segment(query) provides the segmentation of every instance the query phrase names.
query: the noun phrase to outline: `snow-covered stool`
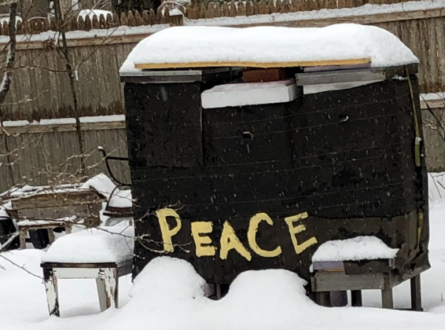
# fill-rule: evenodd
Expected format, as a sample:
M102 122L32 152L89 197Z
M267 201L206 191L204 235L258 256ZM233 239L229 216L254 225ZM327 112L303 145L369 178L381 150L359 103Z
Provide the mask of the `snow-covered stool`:
M131 273L134 243L134 228L129 226L108 227L89 229L58 238L42 258L41 266L43 270L49 313L51 315L60 316L58 289L58 279L95 279L99 298L100 310L103 311L111 307L118 307L118 291L119 277Z
M312 291L316 293L318 304L330 307L330 293L337 291L351 291L351 306L362 306L361 290L381 290L383 308L393 309L393 288L406 280L411 280L411 310L422 310L421 301L420 274L424 269L418 268L414 269L408 275L400 276L395 270L395 261L398 249L392 249L376 237L362 237L350 239L326 242L320 246L314 254L312 260L312 270L311 285Z

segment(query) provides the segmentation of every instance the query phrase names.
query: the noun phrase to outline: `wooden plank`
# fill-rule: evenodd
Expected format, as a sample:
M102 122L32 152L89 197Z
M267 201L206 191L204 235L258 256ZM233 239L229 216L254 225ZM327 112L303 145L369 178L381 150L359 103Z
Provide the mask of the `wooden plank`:
M117 267L117 264L114 262L109 262L87 263L74 263L54 262L44 262L40 264L43 269L58 268L95 268L99 269L104 268L110 268Z
M375 69L357 69L359 70L335 71L327 72L305 73L300 73L296 74L297 86L312 85L335 83L353 82L372 81L381 81L386 80L386 73L384 69L377 70Z
M5 130L9 135L24 134L49 133L64 132L75 132L76 130L75 124L52 124L50 125L34 125L5 127L4 130L0 130L0 135L5 134ZM114 130L117 129L125 129L125 121L114 121L110 122L84 123L82 123L82 131Z
M388 309L392 309L393 307L393 293L391 280L390 275L386 273L387 274L383 274L384 286L382 290L381 289L382 303L382 308Z
M43 207L36 209L25 209L18 211L18 220L23 219L33 220L34 219L38 220L49 219L60 219L76 215L78 219L86 219L89 215L89 204L85 205L74 205L50 207ZM99 200L97 203L99 206L101 203ZM99 210L97 213L99 214ZM55 220L60 221L61 220Z
M344 271L343 261L326 261L322 262L313 262L313 270L316 271Z
M12 200L12 210L18 210L40 208L59 207L77 205L82 205L86 204L97 203L102 200L97 194L92 192L88 190L84 191L77 191L67 192L53 193L51 192L22 197L19 199Z
M286 78L286 73L284 69L276 68L274 69L264 69L248 70L243 72L243 81L248 83L249 82L266 82L277 81L282 80Z
M437 57L436 59L439 70L437 73L440 78L440 87L442 91L445 90L445 56L442 55L445 54L445 19L435 20L437 37L436 40L437 42L436 47L436 51Z
M356 290L373 289L380 289L380 290L384 288L384 281L383 274L370 274L350 275L346 275L340 272L316 272L313 278L312 285L312 291L316 292L331 291Z
M58 295L58 285L56 277L53 271L53 269L49 268L43 268L44 277L44 281L46 290L48 307L49 313L51 315L60 316L59 302Z
M136 64L133 66L137 69L163 69L186 68L216 67L242 67L265 68L276 68L295 67L318 66L343 65L350 65L371 63L371 58L359 58L357 59L331 60L313 61L278 62L261 62L263 63L243 61L225 62L203 62L169 63L154 63Z
M431 89L428 90L428 92L441 91L441 77L436 73L440 72L439 70L438 61L440 56L438 56L437 43L436 37L438 32L436 28L435 21L439 19L437 18L427 20L426 28L427 30L427 36L424 41L424 42L428 44L428 59L431 63L430 64L432 68L429 78L431 85Z
M411 310L418 311L423 311L422 305L421 294L421 283L420 276L422 275L417 275L410 280L411 298Z
M382 300L382 308L387 309L393 309L393 292L392 288L387 288L389 289L385 289L381 290Z
M420 103L422 111L423 110L428 110L428 107L432 109L445 109L445 99L431 100L423 100L421 99Z

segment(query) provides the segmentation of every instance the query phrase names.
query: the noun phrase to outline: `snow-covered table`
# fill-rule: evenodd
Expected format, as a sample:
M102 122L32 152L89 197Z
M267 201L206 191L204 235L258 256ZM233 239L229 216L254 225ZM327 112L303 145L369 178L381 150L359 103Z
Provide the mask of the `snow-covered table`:
M41 266L43 270L49 313L51 315L60 316L57 279L95 279L96 281L101 312L111 307L118 307L118 291L119 277L131 273L134 243L134 228L130 226L113 226L115 227L93 228L62 237L55 241L48 251L42 258Z
M72 230L72 226L78 218L75 215L74 217L62 219L52 220L26 220L18 221L17 224L19 229L20 245L20 249L26 249L26 240L27 232L30 230L46 229L48 232L49 244L53 243L55 239L54 233L53 231L55 228L64 227L66 234L70 234Z
M362 306L361 290L370 290L374 289L381 290L382 298L382 308L393 309L393 288L408 279L411 281L411 310L422 310L421 300L420 273L426 269L420 268L414 268L411 273L401 276L396 271L396 256L399 249L391 249L378 238L370 236L363 236L345 240L329 241L321 245L314 254L312 260L313 274L311 280L311 288L317 295L317 300L320 305L330 306L330 292L351 290L351 306Z

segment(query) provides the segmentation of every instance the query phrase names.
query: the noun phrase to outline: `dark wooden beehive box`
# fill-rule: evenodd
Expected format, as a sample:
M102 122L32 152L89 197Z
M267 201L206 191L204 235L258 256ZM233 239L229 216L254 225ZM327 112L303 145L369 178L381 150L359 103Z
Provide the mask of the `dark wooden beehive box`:
M253 269L286 268L309 280L312 255L319 245L330 240L351 238L362 235L374 235L391 247L400 249L396 262L397 271L402 274L417 268L427 269L428 218L426 169L423 156L419 167L415 163L415 118L420 121L416 68L412 67L408 81L405 68L390 68L370 71L385 76L382 81L354 88L304 95L298 86L300 95L292 102L211 109L202 109L201 93L215 85L234 80L233 72L229 75L216 71L190 71L184 76L167 70L161 80L158 71L154 77L148 71L136 77L125 77L126 118L133 194L136 225L136 235L145 235L144 239L136 242L135 275L151 260L162 254L189 260L209 283L229 284L240 272ZM419 221L420 212L424 215L423 221ZM405 78L392 79L398 75Z

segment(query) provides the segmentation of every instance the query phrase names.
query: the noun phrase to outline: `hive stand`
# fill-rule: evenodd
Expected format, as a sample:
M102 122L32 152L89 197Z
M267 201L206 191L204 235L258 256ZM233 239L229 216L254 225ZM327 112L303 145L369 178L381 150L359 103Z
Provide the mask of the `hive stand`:
M54 230L55 228L64 227L66 234L70 234L72 230L73 221L66 220L47 221L31 220L26 220L24 221L18 221L17 225L19 229L20 245L20 249L26 249L26 238L28 230L47 229L48 233L49 240L49 244L53 243L55 239Z
M374 289L381 290L382 302L382 308L393 309L393 288L403 282L409 279L411 282L411 310L422 311L420 273L428 268L422 267L416 268L411 272L400 276L396 271L394 263L394 259L384 259L380 260L353 261L335 262L313 262L314 272L311 278L311 285L312 291L316 293L317 302L321 305L326 306L331 306L330 297L330 293L334 291L351 291L351 306L362 306L362 299L361 290L369 290Z
M129 274L132 270L132 259L117 263L113 262L99 263L67 263L45 262L41 264L43 270L49 314L51 315L60 316L58 289L58 279L95 279L96 281L101 312L111 307L118 308L118 291L119 277Z

